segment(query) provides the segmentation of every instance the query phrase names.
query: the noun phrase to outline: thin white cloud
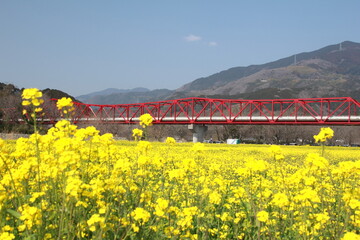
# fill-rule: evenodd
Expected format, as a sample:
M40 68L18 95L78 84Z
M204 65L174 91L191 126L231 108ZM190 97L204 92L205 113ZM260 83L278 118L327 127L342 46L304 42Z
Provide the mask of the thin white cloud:
M196 36L196 35L191 34L189 35L184 38L185 40L185 41L189 42L200 41L202 38L200 36Z
M216 46L219 44L217 42L213 41L212 41L207 44L210 46Z
M195 42L200 41L204 44L211 47L214 47L218 45L218 43L214 41L207 42L207 41L202 39L202 37L196 35L190 34L188 36L184 37L184 40L188 42Z

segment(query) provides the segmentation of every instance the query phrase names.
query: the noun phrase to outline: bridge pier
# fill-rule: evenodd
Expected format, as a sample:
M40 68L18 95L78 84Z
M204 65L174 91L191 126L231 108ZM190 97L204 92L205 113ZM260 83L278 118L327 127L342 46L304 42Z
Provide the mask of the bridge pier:
M208 127L204 125L202 125L190 124L189 126L188 124L188 128L193 134L193 141L194 143L199 142L203 142L205 134L208 129Z

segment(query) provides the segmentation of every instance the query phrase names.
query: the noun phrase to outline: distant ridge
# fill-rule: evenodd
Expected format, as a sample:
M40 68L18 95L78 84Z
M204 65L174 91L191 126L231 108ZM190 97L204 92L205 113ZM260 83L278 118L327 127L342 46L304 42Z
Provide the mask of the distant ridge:
M90 100L91 102L91 98L95 97L96 96L102 96L119 93L125 93L136 92L140 92L144 93L145 92L149 92L150 90L146 88L138 87L137 88L129 89L128 89L108 88L100 91L98 91L83 95L76 97L81 101L82 101L86 102Z
M339 44L335 44L310 52L299 53L294 55L271 62L259 65L251 65L247 67L236 67L205 77L197 79L177 89L169 98L173 98L195 96L205 96L209 97L214 96L225 98L244 97L256 98L264 96L276 98L282 97L283 93L287 96L292 98L299 97L318 97L343 96L351 96L359 99L360 93L360 44L354 42L346 41Z
M78 99L87 103L100 104L120 104L156 101L189 97L229 98L234 99L295 98L322 97L336 97L349 96L360 100L360 44L355 42L346 41L341 43L330 45L314 51L299 53L271 62L257 65L234 67L211 75L207 77L199 78L175 90L162 89L154 90L150 90L145 88L125 89L120 89L112 88L101 91L79 96Z
M171 90L165 89L161 89L149 90L145 88L136 88L128 91L114 92L110 94L84 96L86 97L82 96L77 97L80 101L90 104L123 104L138 103L155 101L164 100L174 92Z

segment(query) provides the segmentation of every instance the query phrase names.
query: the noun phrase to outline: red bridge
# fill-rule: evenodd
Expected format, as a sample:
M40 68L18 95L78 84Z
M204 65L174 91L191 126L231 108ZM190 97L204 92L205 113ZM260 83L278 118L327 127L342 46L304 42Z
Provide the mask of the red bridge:
M264 124L296 124L301 125L305 124L320 125L360 125L360 103L352 98L348 97L337 97L335 98L315 98L293 99L253 100L216 99L202 98L188 98L145 103L127 104L107 105L87 104L74 102L75 110L72 114L71 120L75 123L88 122L98 122L124 124L138 123L140 115L147 113L153 117L153 124ZM45 123L54 123L63 118L55 106L56 98L44 105L44 113L42 117L39 121ZM15 114L8 110L15 110L14 109L3 109L3 119L21 119L20 112L10 118L6 118L6 116Z
M74 102L75 108L72 119L75 123L82 122L90 122L94 121L101 122L126 124L137 123L141 115L147 113L153 117L154 124L264 124L288 124L343 125L360 125L360 103L352 98L348 97L340 97L336 98L318 98L294 99L252 100L211 99L207 98L188 98L155 102L131 104L107 105L86 104ZM59 117L58 113L57 115L46 114L43 120L47 122L56 122Z
M207 128L205 125L214 124L256 124L267 125L272 124L283 125L287 124L308 125L360 125L360 103L352 98L348 97L337 97L335 98L315 98L293 99L251 100L216 99L202 98L189 98L143 103L129 104L107 105L86 104L74 102L75 109L72 113L71 120L75 123L90 123L95 122L104 123L127 124L138 123L140 115L147 113L153 117L153 124L187 124L194 133L194 141L201 140ZM44 106L44 115L37 121L47 124L52 124L63 119L55 104L55 99L51 99L54 101L47 102ZM3 113L3 120L8 119L8 121L21 121L21 117L19 113L12 117L7 117L9 110Z

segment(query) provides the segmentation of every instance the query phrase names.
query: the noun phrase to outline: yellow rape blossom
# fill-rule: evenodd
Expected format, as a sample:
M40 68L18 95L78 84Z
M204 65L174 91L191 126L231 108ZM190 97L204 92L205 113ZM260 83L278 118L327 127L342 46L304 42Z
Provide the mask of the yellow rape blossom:
M7 232L2 232L4 233L0 233L0 239L3 240L11 240L15 239L15 235L11 233Z
M87 222L88 226L90 227L90 231L94 232L95 230L96 232L96 226L98 225L103 226L104 224L105 218L100 216L99 214L93 214Z
M327 168L329 164L327 160L323 157L322 157L315 153L311 153L306 157L305 164L306 166L310 168L312 167L318 169L325 169Z
M165 141L167 144L172 144L176 143L176 140L175 139L171 137L167 137Z
M46 192L34 192L29 200L32 204L37 198L38 198L46 194L44 193Z
M260 222L267 222L269 218L269 213L265 211L261 211L259 212L258 212L256 216L257 218Z
M140 125L144 128L145 128L152 125L153 119L153 118L150 114L146 113L147 114L144 114L139 117L140 123Z
M182 212L179 213L180 218L177 223L182 229L185 229L191 226L192 226L193 218L193 216L197 214L198 213L198 209L195 205L195 207L188 207L184 208Z
M209 196L209 202L213 204L219 204L221 201L221 195L216 191L212 192Z
M73 102L71 98L68 98L64 97L60 99L59 99L56 104L56 105L58 109L63 111L63 113L68 114L70 112L75 110L73 106Z
M20 214L21 212L20 221L21 219L24 223L24 225L27 229L31 229L34 225L40 225L42 222L42 215L41 210L35 207L29 206L27 203L19 208Z
M132 136L134 137L136 141L141 139L141 138L143 135L143 131L140 129L136 128L132 130L132 134L133 132Z
M151 216L149 212L144 209L140 207L137 207L131 214L135 220L141 223L141 224L145 223L149 220Z
M35 88L32 88L28 89L24 89L22 94L23 102L22 101L23 106L26 106L31 104L34 106L38 106L43 103L43 100L39 98L43 97L42 96L42 92L39 90Z
M279 207L282 208L289 205L289 203L290 203L288 198L286 194L282 193L276 193L273 198L272 202L274 205Z
M46 135L34 134L27 138L21 138L16 141L5 141L0 139L0 220L0 239L60 239L65 236L81 239L116 239L120 238L139 239L251 239L255 237L261 239L357 239L357 230L360 226L360 192L358 185L360 178L359 148L329 147L326 158L317 155L317 146L291 146L271 147L260 145L231 146L219 144L210 145L187 143L178 143L169 148L169 143L147 142L115 141L111 134L102 134L94 127L79 128L68 121L59 121Z
M70 98L62 97L64 98L59 99L56 104L58 109L60 110L66 107L72 107L73 105L72 99Z
M262 160L256 160L252 158L248 158L245 164L245 166L251 171L258 172L262 172L268 169L268 163L266 161Z
M26 121L31 121L33 124L35 134L37 131L37 117L36 113L40 113L43 109L39 106L44 102L44 100L40 98L42 97L42 92L35 88L32 88L28 89L24 89L22 93L22 100L23 98L22 104L23 106L31 109L31 110L28 115L31 116L31 119L26 119ZM24 116L29 116L27 115L27 110L25 109L24 108L22 112Z
M334 136L334 132L331 128L327 127L328 128L321 128L321 129L318 135L314 135L315 142L324 142L329 139L330 139Z
M343 237L343 238L340 239L342 240L360 240L360 235L353 232L347 232Z
M155 211L154 214L160 217L164 216L165 215L165 211L168 207L169 205L169 201L165 199L161 198L160 198L156 201L157 203L155 207Z
M271 145L269 149L270 152L275 155L279 155L283 153L282 152L280 146L276 145Z

